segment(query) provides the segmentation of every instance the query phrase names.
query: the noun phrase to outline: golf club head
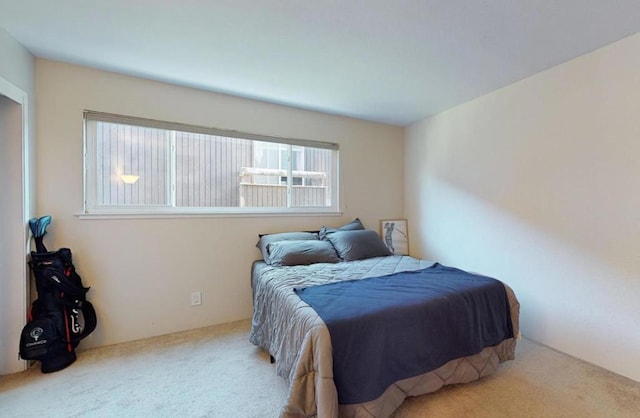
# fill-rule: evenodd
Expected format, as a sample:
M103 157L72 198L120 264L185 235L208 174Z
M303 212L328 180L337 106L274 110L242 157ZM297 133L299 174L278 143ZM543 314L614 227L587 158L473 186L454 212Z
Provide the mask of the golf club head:
M37 228L38 218L31 218L28 222L31 232L34 237L37 235Z
M36 236L44 236L46 233L46 229L51 222L52 218L52 217L48 215L40 218L37 222L37 229L38 235Z

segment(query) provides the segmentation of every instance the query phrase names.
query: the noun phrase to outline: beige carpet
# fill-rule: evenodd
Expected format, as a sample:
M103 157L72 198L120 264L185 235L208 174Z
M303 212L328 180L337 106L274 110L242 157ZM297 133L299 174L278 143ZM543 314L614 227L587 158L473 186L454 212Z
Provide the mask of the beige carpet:
M287 391L284 380L276 376L274 366L269 363L268 356L248 342L249 320L84 351L70 368L51 374L41 374L38 365L22 373L0 377L0 417L277 417ZM516 360L502 364L497 374L473 383L444 388L433 394L407 400L395 414L395 418L430 417L640 417L640 384L605 371L527 340L519 341Z

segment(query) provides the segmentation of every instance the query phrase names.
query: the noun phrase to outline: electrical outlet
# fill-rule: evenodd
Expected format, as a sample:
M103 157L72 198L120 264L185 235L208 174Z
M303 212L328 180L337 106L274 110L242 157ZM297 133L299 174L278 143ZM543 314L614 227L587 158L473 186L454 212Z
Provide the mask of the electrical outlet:
M202 296L201 292L193 292L191 295L191 304L192 306L201 305L202 301Z

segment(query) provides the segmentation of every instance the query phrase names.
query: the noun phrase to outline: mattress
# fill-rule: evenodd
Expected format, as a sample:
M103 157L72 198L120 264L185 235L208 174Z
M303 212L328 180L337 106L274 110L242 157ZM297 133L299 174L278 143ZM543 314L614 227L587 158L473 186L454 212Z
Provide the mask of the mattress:
M377 399L359 404L339 405L336 388L333 378L333 364L331 338L328 329L317 313L294 293L293 289L342 281L376 277L406 271L420 270L432 266L432 262L405 256L387 256L355 261L335 263L320 263L304 266L272 267L261 261L255 262L252 268L252 284L254 308L250 341L269 352L276 360L276 373L289 382L289 393L281 412L282 417L388 417L409 396L415 396L435 391L446 384L463 383L475 380L494 372L499 363L514 358L516 338L509 338L474 355L452 360L435 370L396 382L388 387ZM519 304L512 290L505 285L510 307L514 335L518 335Z

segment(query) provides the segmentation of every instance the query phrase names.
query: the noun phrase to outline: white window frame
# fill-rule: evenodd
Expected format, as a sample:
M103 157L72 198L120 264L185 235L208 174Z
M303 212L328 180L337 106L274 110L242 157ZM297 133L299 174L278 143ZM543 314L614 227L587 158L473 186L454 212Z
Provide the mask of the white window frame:
M291 138L283 138L224 129L198 126L85 110L83 120L84 163L83 168L83 211L78 215L82 218L103 217L192 216L235 216L307 214L340 214L339 197L339 147L337 143ZM290 196L292 184L292 169L288 168L288 207L175 207L175 192L171 190L169 204L165 206L97 205L97 160L96 137L90 137L87 127L87 121L107 122L153 128L243 139L277 143L286 145L328 149L332 151L330 182L331 206L306 206L292 207ZM175 138L171 143L168 185L172 184L176 172L175 161Z

